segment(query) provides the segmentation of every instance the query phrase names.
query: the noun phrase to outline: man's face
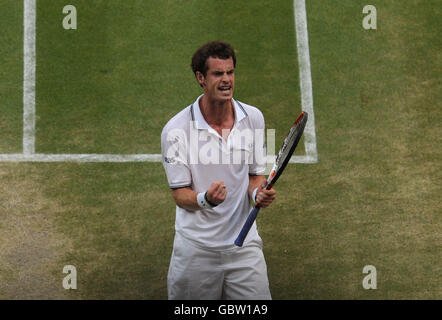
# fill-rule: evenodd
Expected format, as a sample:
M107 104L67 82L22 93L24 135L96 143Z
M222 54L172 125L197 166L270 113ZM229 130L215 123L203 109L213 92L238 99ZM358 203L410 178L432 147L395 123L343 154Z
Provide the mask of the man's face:
M204 93L210 100L222 102L231 100L233 96L235 78L233 58L225 59L214 58L210 57L207 61L207 71L206 76L197 71L197 80L203 87Z

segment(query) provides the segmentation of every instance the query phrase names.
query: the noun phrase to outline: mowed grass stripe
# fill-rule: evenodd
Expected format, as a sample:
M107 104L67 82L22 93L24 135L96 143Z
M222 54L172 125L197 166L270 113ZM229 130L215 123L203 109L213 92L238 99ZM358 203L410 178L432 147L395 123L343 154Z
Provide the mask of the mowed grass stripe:
M71 299L166 299L166 277L174 231L174 207L168 187L164 183L165 178L161 164L132 164L40 164L39 168L46 173L39 182L43 184L46 179L54 182L50 185L45 185L43 193L57 200L62 204L56 212L58 229L72 243L72 248L66 248L63 258L54 263L54 267L69 264L76 266L78 273L78 290L67 293Z
M0 2L0 28L2 31L0 35L0 137L0 153L17 153L22 151L22 127L23 105L22 97L23 83L23 2L9 0Z
M192 102L201 92L189 67L191 55L197 47L212 39L222 39L232 42L238 53L237 86L236 98L261 108L266 116L268 128L277 128L277 141L281 141L300 108L297 61L291 3L269 5L266 1L256 1L246 6L233 1L226 1L221 4L215 1L188 1L184 2L166 1L132 1L128 3L107 1L74 1L78 14L78 30L64 30L61 25L62 14L58 5L40 2L38 6L39 23L38 34L38 66L37 96L38 114L37 151L41 153L160 153L159 137L162 127L173 115Z
M268 257L280 262L269 267L274 290L281 298L395 299L440 297L440 268L432 264L440 258L440 224L436 218L439 210L440 176L440 152L436 147L440 138L440 108L435 108L436 97L440 95L436 72L432 71L438 55L437 51L435 3L406 5L397 1L384 5L378 4L378 30L371 33L361 28L363 2L348 1L337 4L333 1L307 2L309 25L319 149L322 161L316 166L297 166L290 177L286 176L287 192L293 192L293 198L281 199L276 211L279 216L263 215L261 227L267 238ZM368 292L362 288L362 268L369 264L376 265L378 272L378 290ZM430 57L428 63L423 56Z

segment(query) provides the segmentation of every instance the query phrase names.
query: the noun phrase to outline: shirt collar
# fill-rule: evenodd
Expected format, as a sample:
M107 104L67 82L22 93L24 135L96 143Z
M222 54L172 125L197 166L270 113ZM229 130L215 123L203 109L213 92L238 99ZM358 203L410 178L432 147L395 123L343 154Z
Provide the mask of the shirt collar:
M191 107L191 117L193 122L195 123L196 129L204 129L208 130L212 127L209 126L201 112L199 105L199 101L202 97L204 95L200 95ZM232 99L235 115L235 124L236 124L243 119L248 116L246 112L240 102L239 102L234 99Z

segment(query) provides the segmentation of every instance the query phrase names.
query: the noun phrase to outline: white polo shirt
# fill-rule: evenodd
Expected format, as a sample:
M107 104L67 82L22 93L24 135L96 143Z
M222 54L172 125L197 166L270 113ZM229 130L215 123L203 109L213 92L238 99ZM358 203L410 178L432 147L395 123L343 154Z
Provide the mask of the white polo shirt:
M187 107L171 119L163 129L161 137L162 151L162 160L170 188L175 189L185 187L190 187L198 193L207 191L211 184L216 181L223 181L227 188L227 196L224 202L211 209L188 211L176 205L176 211L175 230L187 239L204 248L219 249L224 249L232 246L244 223L251 209L248 193L249 175L263 175L266 169L265 156L265 126L263 114L255 107L233 100L235 120L232 130L225 133L226 139L219 135L205 120L200 110L199 104L202 94L193 104ZM255 222L248 235L244 244L261 241L257 231Z

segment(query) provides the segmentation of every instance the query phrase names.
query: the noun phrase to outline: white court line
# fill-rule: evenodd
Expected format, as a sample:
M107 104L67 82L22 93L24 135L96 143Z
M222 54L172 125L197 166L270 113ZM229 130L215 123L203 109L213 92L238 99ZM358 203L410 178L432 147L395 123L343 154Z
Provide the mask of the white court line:
M0 162L161 162L162 156L161 154L129 154L125 155L111 154L41 154L36 153L32 154L0 154ZM315 163L315 159L308 156L296 156L291 159L291 163ZM271 156L268 162L273 163L276 156Z
M24 0L24 47L23 51L24 57L24 69L23 92L23 154L33 154L35 151L35 80L36 58L36 0Z
M161 154L129 154L125 155L111 154L41 154L36 153L32 154L0 154L0 162L161 162L162 157Z
M313 98L310 61L309 46L307 23L307 17L305 5L305 0L294 0L295 25L297 42L298 56L301 96L302 110L307 112L309 116L304 132L304 137L305 153L314 163L318 161L318 156L317 152L315 126L315 117L313 107Z
M35 153L35 82L36 56L36 0L24 0L24 79L23 102L24 106L23 123L23 154L0 154L0 162L161 162L162 154L130 154L126 155L114 154L41 154ZM305 156L292 156L290 163L316 163L318 159L316 144L315 121L313 107L313 100L307 25L307 21L305 5L305 0L294 0L294 10L300 80L302 110L309 114L309 120L306 125L304 133ZM274 156L269 156L269 162L274 161Z

